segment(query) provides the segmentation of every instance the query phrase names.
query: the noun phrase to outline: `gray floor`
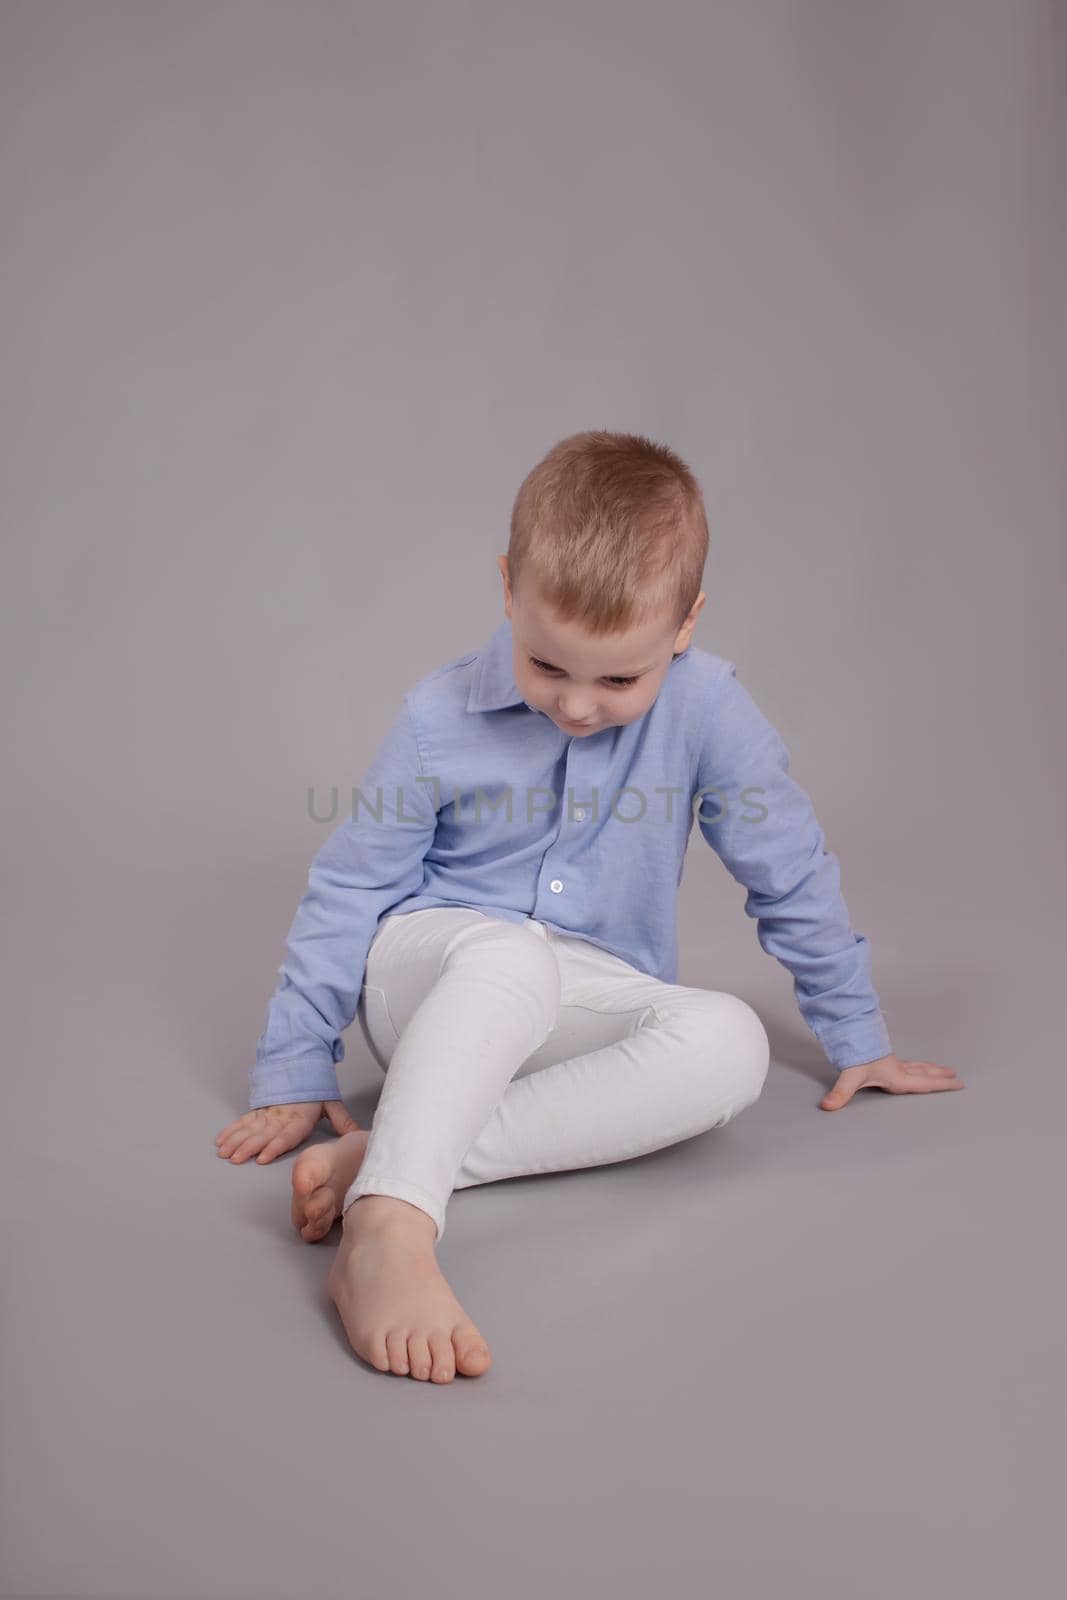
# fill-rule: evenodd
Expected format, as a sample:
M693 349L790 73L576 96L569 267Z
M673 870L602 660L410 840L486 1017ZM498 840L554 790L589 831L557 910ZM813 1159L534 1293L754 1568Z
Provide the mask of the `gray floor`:
M1041 1600L1067 1592L1063 1560L1064 774L1063 11L1050 0L812 0L404 4L9 0L0 10L0 210L5 228L0 744L7 778L0 869L5 1094L0 1119L0 1595L157 1600L547 1599L718 1600ZM775 1058L761 1101L723 1130L625 1165L466 1189L452 1199L441 1263L495 1355L489 1375L440 1387L378 1374L354 1357L324 1286L334 1245L305 1246L289 1225L290 1156L265 1168L221 1163L212 1139L247 1103L247 1073L310 859L325 835L303 812L307 787L357 784L408 687L487 638L503 614L497 561L521 476L564 433L595 427L641 431L676 447L704 484L713 535L696 643L727 658L784 737L836 853L898 1052L954 1065L966 1089L922 1098L868 1092L839 1114L817 1109L834 1075L798 1016L788 974L760 951L739 888L695 837L681 893L681 980L742 993L768 1022ZM369 1122L381 1076L351 1028L342 1086L357 1119Z
M866 860L845 873L876 944L879 986L899 1051L954 1064L968 1085L956 1094L897 1098L871 1091L836 1115L816 1108L828 1071L795 1014L787 975L759 951L735 889L705 850L686 865L683 979L742 991L768 1020L775 1058L762 1100L724 1130L616 1167L483 1186L453 1196L442 1266L490 1341L496 1363L488 1376L440 1387L374 1373L352 1354L323 1284L337 1239L307 1247L289 1228L289 1156L266 1168L218 1161L212 1136L243 1104L245 1062L277 940L278 885L266 874L220 870L83 884L57 938L51 910L63 886L13 877L11 949L21 950L9 1060L25 1062L5 1118L4 1594L226 1596L605 1593L927 1595L950 1583L973 1595L1053 1594L1064 1393L1060 1236L1064 1068L1052 1026L1060 960L1033 924L1008 908L988 920ZM369 1122L380 1077L351 1029L344 1090L357 1119ZM74 992L55 993L61 972L78 973Z

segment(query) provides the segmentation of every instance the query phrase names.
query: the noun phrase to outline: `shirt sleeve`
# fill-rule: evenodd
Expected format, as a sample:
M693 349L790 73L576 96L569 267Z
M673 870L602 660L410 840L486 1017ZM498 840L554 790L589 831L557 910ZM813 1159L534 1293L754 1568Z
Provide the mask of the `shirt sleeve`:
M341 1033L354 1019L361 991L367 955L380 918L393 906L419 890L423 880L423 859L435 835L437 783L424 775L409 696L404 702L353 799L352 812L321 846L309 869L308 884L290 928L278 986L268 1006L265 1028L257 1043L255 1064L250 1071L250 1107L340 1098L335 1065L345 1058Z
M735 664L727 660L713 687L698 765L698 791L703 791L696 817L702 835L737 881L749 889L744 908L756 921L759 945L792 973L796 1000L804 1020L837 1070L881 1058L892 1052L887 1027L872 981L869 940L852 930L841 890L839 860L827 848L808 793L788 774L789 752L779 734L737 678Z

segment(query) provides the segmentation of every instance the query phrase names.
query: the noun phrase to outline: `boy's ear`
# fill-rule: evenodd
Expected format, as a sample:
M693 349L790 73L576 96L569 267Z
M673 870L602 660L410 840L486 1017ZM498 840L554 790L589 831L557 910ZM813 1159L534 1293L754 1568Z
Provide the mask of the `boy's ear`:
M677 647L680 641L680 651L687 648L698 615L706 601L706 593L702 590L699 594L683 624L675 643Z
M498 567L503 577L506 613L510 616L511 599L512 599L507 559L507 555L499 555L498 560Z

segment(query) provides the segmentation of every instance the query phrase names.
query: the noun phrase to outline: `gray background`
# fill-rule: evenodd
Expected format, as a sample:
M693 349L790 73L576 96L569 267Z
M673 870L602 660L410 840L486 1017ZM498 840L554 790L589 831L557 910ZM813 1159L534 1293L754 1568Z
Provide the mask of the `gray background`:
M5 1594L111 1596L670 1594L875 1596L1060 1592L1064 1338L1059 1273L1065 1080L1062 1044L1063 353L1065 9L1033 0L469 4L6 3L2 20L5 676L2 1585ZM496 1359L489 1376L441 1387L376 1374L352 1356L324 1283L337 1238L309 1248L287 1218L292 1154L267 1167L219 1162L213 1135L246 1107L247 1072L311 857L330 830L307 817L306 788L358 783L406 688L442 661L483 644L504 613L496 562L520 478L557 437L587 426L642 431L674 444L703 481L713 537L696 643L726 656L784 737L841 865L853 925L868 934L896 1053L954 1065L966 1090L924 1097L866 1092L836 1115L816 1104L835 1075L799 1018L788 974L760 951L738 887L694 831L681 897L682 981L739 991L767 1020L775 1056L762 1100L725 1130L620 1166L470 1189L454 1196L441 1264ZM353 1027L341 1083L354 1115L368 1123L381 1077Z

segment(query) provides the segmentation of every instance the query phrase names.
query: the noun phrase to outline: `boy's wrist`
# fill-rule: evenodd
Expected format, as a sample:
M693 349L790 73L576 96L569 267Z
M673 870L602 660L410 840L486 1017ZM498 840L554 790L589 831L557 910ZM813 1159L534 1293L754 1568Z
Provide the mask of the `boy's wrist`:
M253 1110L290 1105L297 1106L317 1106L319 1116L324 1115L326 1102L324 1098L304 1092L266 1096L262 1094L250 1098L249 1109ZM339 1094L331 1098L340 1098Z
M270 1104L275 1105L299 1102L325 1102L341 1098L335 1072L332 1065L302 1060L252 1067L250 1087L250 1110Z
M890 1050L883 1055L875 1056L856 1061L851 1062L846 1065L838 1066L835 1068L839 1073L858 1066L874 1065L880 1062L895 1058Z
M828 1059L837 1071L882 1059L891 1054L892 1050L884 1015L880 1012L857 1021L830 1025L817 1031L816 1037Z

